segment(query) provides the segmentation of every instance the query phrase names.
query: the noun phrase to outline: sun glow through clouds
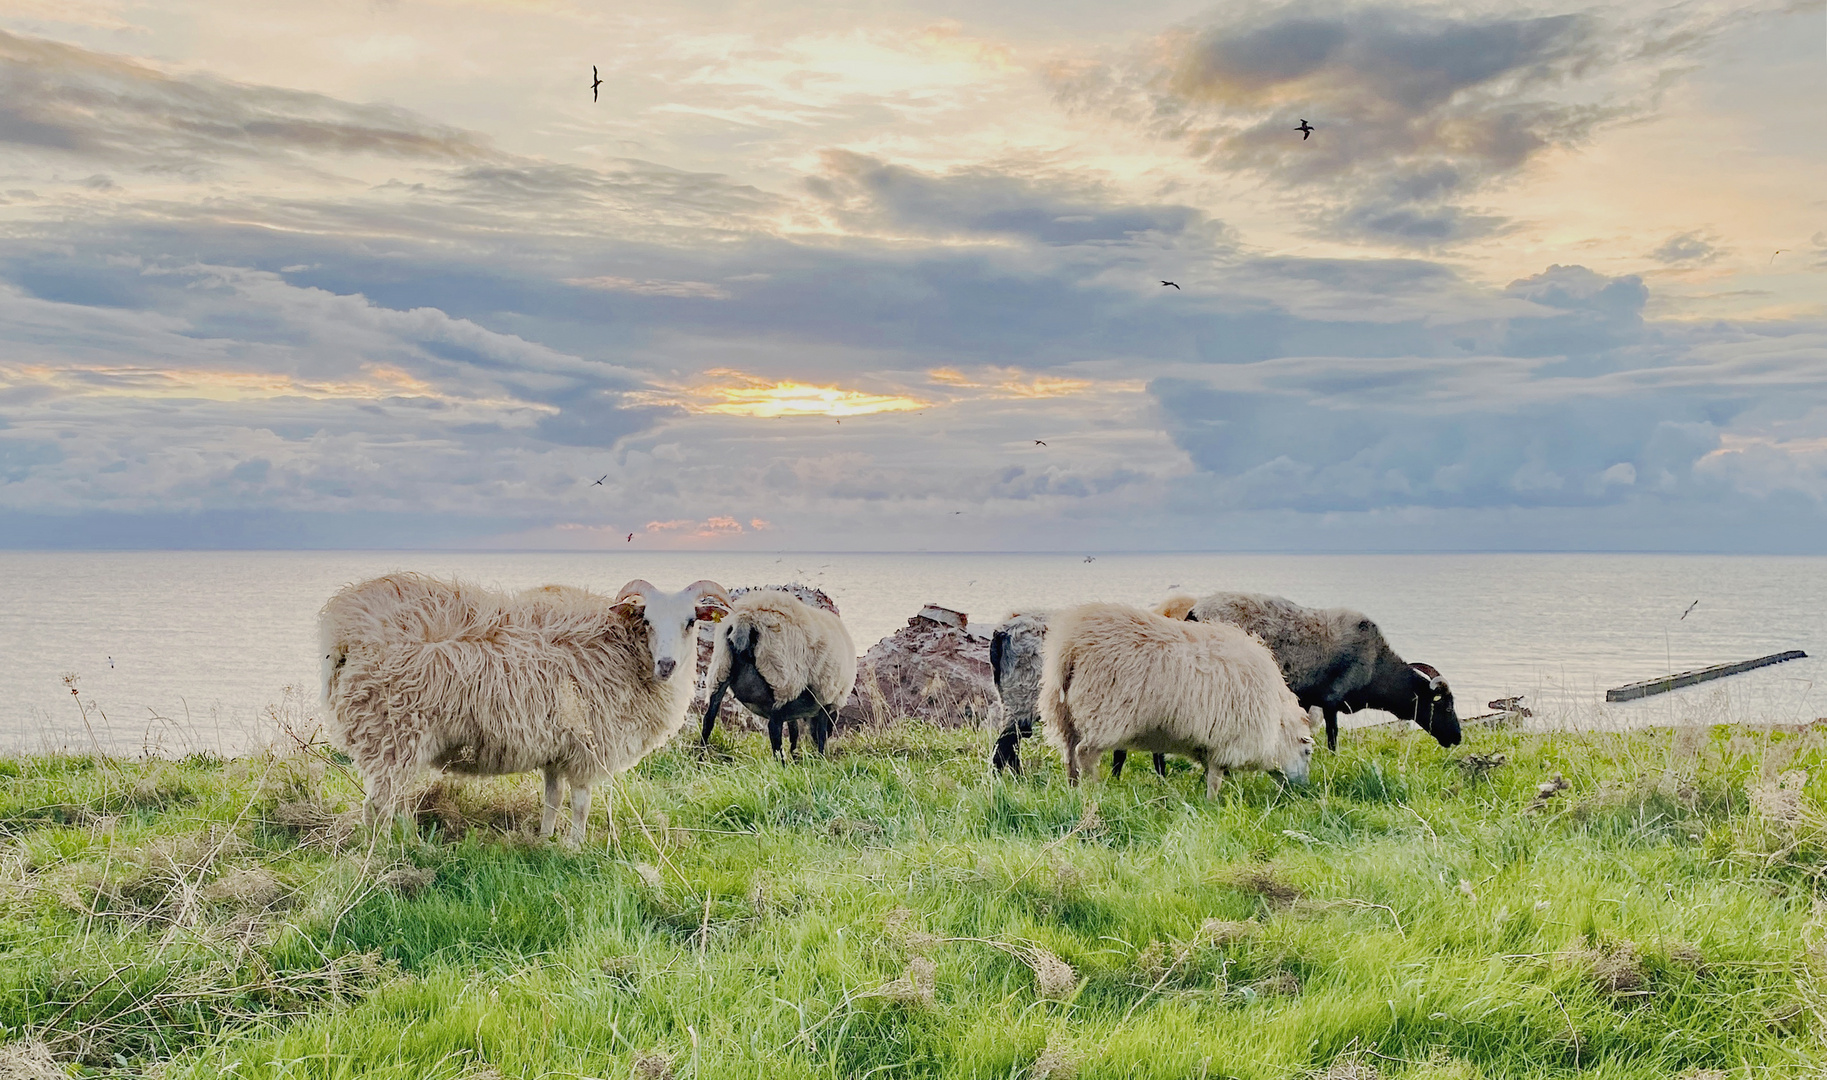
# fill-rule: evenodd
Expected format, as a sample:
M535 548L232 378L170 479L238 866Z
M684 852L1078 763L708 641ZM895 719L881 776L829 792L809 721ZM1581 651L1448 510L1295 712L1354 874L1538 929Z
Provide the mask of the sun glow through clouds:
M801 416L847 417L922 409L929 403L911 397L792 382L776 382L726 369L706 371L708 377L732 382L693 387L678 395L655 396L654 402L677 405L695 413L771 418Z

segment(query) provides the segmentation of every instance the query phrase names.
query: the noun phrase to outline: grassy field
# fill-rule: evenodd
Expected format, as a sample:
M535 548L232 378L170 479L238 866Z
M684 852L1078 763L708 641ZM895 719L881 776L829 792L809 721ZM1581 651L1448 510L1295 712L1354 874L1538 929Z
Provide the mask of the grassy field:
M439 783L424 795L419 837L370 844L351 824L355 779L322 748L234 760L131 761L65 756L0 760L0 1078L101 1074L207 1077L1026 1078L1365 1078L1818 1076L1827 1060L1827 905L1818 899L1827 856L1819 734L1698 728L1635 734L1529 735L1481 731L1449 753L1418 732L1351 731L1302 791L1257 774L1235 778L1211 804L1184 763L1163 783L1138 760L1124 779L1074 791L1039 747L1028 778L991 779L985 734L913 728L833 739L833 758L782 769L765 758L763 738L736 735L708 760L680 747L652 756L596 805L590 841L577 853L531 839L539 806L534 777ZM606 846L605 804L613 803L620 838Z

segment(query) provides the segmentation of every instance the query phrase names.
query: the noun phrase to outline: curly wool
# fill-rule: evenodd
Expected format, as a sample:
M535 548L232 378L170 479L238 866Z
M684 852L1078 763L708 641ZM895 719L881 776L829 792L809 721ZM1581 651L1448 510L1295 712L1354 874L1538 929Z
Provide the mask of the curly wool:
M776 702L791 702L810 688L815 699L834 713L846 701L855 685L858 662L854 643L839 616L801 601L789 593L774 589L756 589L733 599L728 615L717 625L706 686L717 687L729 679L732 662L731 638L743 642L745 633L753 637L755 669L772 688Z
M582 789L628 768L672 737L682 725L691 696L693 671L683 664L664 683L655 678L647 627L641 615L620 611L609 598L570 587L547 587L510 596L458 581L398 572L343 588L326 604L319 618L330 737L352 758L368 789L370 807L396 809L409 778L428 767L489 776L544 768Z

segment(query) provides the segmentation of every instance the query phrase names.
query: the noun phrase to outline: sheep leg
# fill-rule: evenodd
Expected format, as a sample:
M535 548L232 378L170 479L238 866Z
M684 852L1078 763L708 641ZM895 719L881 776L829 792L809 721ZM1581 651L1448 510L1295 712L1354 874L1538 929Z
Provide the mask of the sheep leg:
M1064 753L1064 757L1069 785L1075 787L1079 785L1080 777L1079 772L1078 755L1075 747L1069 747Z
M1153 753L1153 763L1155 771L1160 778L1165 778L1167 774L1166 765L1166 755L1163 753Z
M707 745L715 724L716 719L719 714L723 698L728 688L729 684L727 680L715 687L710 696L707 709L702 722L701 744Z
M571 787L571 828L566 840L567 847L577 848L585 837L592 790L589 785L573 783Z
M1325 723L1328 748L1329 752L1336 752L1336 747L1339 727L1338 722L1338 706L1334 703L1326 703L1322 707Z
M1204 772L1206 795L1207 800L1217 799L1226 771L1223 766L1215 766L1208 755L1204 760Z
M790 717L784 720L792 757L796 762L801 757L798 749L799 729L799 723L797 717Z
M821 705L818 712L809 720L812 737L820 756L827 756L826 746L830 733L834 726L834 718L826 707Z
M768 733L773 754L783 765L786 760L782 751L782 732L783 720L778 716L770 716L768 722Z
M1120 748L1114 751L1112 756L1111 775L1112 780L1119 779L1127 759L1127 750Z
M539 836L542 840L551 838L555 830L556 820L561 798L561 778L557 769L551 766L543 768L544 790L544 799Z
M1095 780L1096 765L1101 755L1102 749L1080 742L1076 748L1077 766L1077 773L1087 782Z
M1017 745L1019 734L1016 726L1011 724L1003 729L999 735L991 760L992 770L999 771L1006 768L1016 775L1020 775L1022 771Z

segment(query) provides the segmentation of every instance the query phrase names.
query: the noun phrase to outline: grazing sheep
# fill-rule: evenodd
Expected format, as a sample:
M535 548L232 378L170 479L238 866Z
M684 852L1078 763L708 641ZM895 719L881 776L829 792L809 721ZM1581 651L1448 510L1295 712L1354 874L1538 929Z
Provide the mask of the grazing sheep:
M1276 770L1293 783L1306 783L1313 744L1308 717L1284 681L1272 655L1254 635L1229 625L1189 623L1123 605L1096 603L1071 609L1050 619L1040 692L1040 712L1048 743L1060 751L1074 785L1105 749L1124 748L1184 754L1204 764L1207 798L1215 796L1226 768L1253 767Z
M1043 642L1047 627L1047 612L1014 613L991 633L990 661L994 681L1003 706L1003 724L991 760L992 767L999 771L1006 768L1018 775L1022 772L1017 740L1031 737L1038 714L1038 696L1043 664ZM1112 778L1120 777L1127 755L1127 750L1118 749L1113 753ZM1153 757L1156 773L1166 776L1165 755L1157 753Z
M1388 644L1376 624L1361 613L1343 608L1321 609L1302 607L1282 598L1257 594L1220 592L1198 599L1182 596L1171 597L1154 610L1169 617L1237 625L1259 636L1274 654L1289 685L1304 706L1319 709L1324 719L1329 750L1336 750L1339 712L1371 708L1390 712L1429 731L1443 747L1458 745L1462 736L1452 693L1439 671L1426 664L1405 662Z
M729 604L720 585L703 580L669 594L638 578L626 584L615 599L564 586L550 586L510 596L469 584L398 572L344 588L332 597L319 616L330 736L352 759L366 786L365 817L370 824L399 809L407 780L426 767L486 776L541 769L546 786L540 836L553 835L562 779L571 785L572 844L582 840L593 783L625 770L671 738L684 722L694 682L693 623L720 614Z
M806 719L818 751L822 754L839 709L856 684L857 654L852 640L838 615L809 604L784 591L758 588L731 601L729 615L715 628L713 651L706 682L711 691L702 729L702 742L708 743L725 692L731 690L747 709L766 720L773 753L784 762L780 735L784 724L796 756L800 719Z

